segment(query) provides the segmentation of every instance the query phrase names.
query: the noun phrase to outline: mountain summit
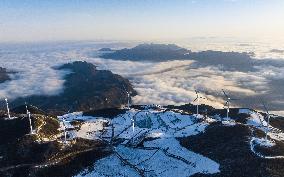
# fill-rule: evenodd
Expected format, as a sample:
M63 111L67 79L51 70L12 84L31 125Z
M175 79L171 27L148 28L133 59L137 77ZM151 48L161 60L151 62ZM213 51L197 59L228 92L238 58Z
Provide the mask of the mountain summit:
M13 101L10 105L20 105L26 102L32 105L35 105L41 109L49 113L56 114L61 114L65 113L69 111L86 111L111 107L119 107L122 105L127 103L127 92L131 92L132 97L137 94L128 80L119 75L114 74L110 71L104 70L98 70L93 64L85 62L80 61L76 61L76 62L65 64L55 69L64 70L68 70L71 72L65 76L64 91L58 95L54 96L43 96L45 95L38 96L36 95L23 98L19 98Z

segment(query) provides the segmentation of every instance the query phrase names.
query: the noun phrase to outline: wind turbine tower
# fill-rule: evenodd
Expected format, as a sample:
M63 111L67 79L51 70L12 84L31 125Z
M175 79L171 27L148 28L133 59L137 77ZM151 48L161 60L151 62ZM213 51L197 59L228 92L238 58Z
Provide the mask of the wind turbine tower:
M131 92L127 91L127 90L125 86L123 86L125 93L126 91L127 97L127 108L130 109L130 102L131 96Z
M10 119L11 118L10 113L9 107L8 100L9 99L5 98L7 110L8 118Z
M129 92L126 90L125 90L127 94L127 108L130 109L130 101L131 97L130 96L131 92Z
M237 100L238 99L231 98L222 88L223 94L224 94L226 98L226 102L224 106L226 107L227 111L227 116L226 114L227 120L229 118L230 106L231 101L233 100Z
M63 120L64 134L64 142L66 145L67 141L67 134L65 122L65 118L63 116Z
M27 116L29 112L28 109L27 103L25 101L26 112Z
M265 134L266 132L265 140L267 141L269 129L270 119L270 114L265 104L263 102L263 105L267 114L266 116L267 118L267 124Z
M133 133L135 130L135 122L134 118L131 118L132 126Z
M30 127L30 134L33 134L33 129L31 119L31 114L28 110L28 115Z
M205 97L201 97L199 94L199 91L195 90L196 94L196 97L194 101L193 102L197 101L196 109L196 113L198 116L199 112L200 99L207 99Z
M130 109L130 94L131 93L127 92L128 102L128 109Z

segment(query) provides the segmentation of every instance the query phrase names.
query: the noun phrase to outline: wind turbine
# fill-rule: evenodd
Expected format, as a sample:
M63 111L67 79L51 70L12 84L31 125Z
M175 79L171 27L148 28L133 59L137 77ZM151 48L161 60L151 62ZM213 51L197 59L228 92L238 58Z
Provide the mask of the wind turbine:
M135 112L137 113L133 116L132 115L131 121L133 133L135 132L135 119L138 114L142 112L140 110L139 112ZM146 112L146 114L147 114L147 113Z
M200 99L207 99L205 97L201 97L199 94L199 91L195 90L196 94L196 96L197 96L193 102L197 101L196 110L197 113L196 113L198 116L199 112Z
M27 103L25 102L26 113L29 120L30 130L30 134L33 134L33 130L31 120L30 113L27 106Z
M265 104L263 103L262 103L267 114L266 117L267 117L267 121L266 132L265 140L267 141L268 134L269 128L270 118L270 114Z
M67 144L67 137L66 124L65 116L62 116L62 120L64 131L64 144ZM69 114L72 108L70 105L68 112L66 113Z
M28 115L29 112L28 109L27 103L25 101L26 114Z
M131 92L126 91L128 100L127 104L128 108L129 110L130 108L130 96Z
M131 96L131 92L127 91L127 89L123 86L125 91L127 94L127 108L130 109L130 102Z
M226 93L222 88L222 90L226 98L226 101L224 107L228 106L227 107L227 120L229 118L230 106L230 102L233 100L238 100L233 98L232 98L227 94Z
M62 123L63 121L64 135L64 142L66 145L67 141L67 135L65 122L65 118L63 116Z
M31 119L31 113L28 111L27 110L29 120L30 128L30 134L33 134L33 131Z
M5 98L7 110L8 118L10 119L11 118L10 113L9 107L8 100L9 99Z
M132 126L133 133L135 130L135 122L134 118L131 118Z

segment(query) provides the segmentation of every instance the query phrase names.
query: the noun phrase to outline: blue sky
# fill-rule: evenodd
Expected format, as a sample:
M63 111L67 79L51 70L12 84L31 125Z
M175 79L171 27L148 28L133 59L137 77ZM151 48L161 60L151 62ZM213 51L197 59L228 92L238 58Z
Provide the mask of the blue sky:
M0 0L0 42L13 41L77 40L94 40L98 39L117 40L145 40L168 39L179 39L193 37L209 37L213 36L222 37L241 37L245 38L254 37L267 37L276 39L284 36L284 0L122 0L118 1L110 0L6 0Z

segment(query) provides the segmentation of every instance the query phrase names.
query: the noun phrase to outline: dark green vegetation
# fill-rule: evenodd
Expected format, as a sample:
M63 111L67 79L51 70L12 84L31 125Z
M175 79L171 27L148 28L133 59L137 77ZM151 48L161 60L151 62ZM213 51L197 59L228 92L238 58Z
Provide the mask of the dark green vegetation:
M77 62L62 65L58 69L70 70L72 72L65 77L64 90L61 94L54 96L38 96L36 95L23 98L19 98L13 101L10 105L21 105L25 102L28 102L30 104L35 105L43 110L48 113L58 115L65 113L69 111L86 111L105 108L119 107L123 104L127 103L127 95L126 91L131 92L133 96L137 94L128 80L118 75L114 74L110 71L104 70L97 70L95 65L85 62L77 61Z

